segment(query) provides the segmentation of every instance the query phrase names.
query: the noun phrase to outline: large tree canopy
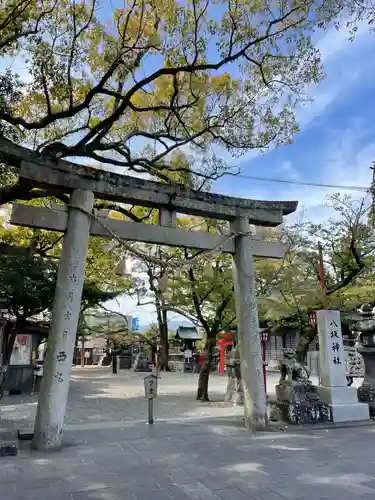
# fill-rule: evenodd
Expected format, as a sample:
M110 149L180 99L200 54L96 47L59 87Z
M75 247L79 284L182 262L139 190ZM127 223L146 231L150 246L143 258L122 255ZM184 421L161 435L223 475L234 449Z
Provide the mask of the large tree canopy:
M81 157L163 177L164 169L183 169L184 165L173 165L173 155L189 143L195 156L195 171L202 175L219 175L224 165L217 152L223 148L236 155L253 148L261 149L290 141L297 128L293 113L294 106L307 98L302 91L307 84L319 82L323 75L319 55L309 36L321 18L320 3L310 1L234 2L223 0L190 1L136 0L124 3L123 8L114 8L110 2L54 0L5 0L0 17L0 53L6 66L6 60L15 58L28 68L28 74L18 78L10 69L0 79L0 115L2 131L42 153L67 157Z

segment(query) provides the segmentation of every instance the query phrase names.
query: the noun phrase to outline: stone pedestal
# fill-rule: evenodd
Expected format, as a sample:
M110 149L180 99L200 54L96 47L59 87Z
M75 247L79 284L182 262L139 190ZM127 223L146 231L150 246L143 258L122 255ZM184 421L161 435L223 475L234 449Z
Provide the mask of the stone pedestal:
M193 361L184 361L183 366L183 372L186 373L194 373L196 367L196 363Z
M320 360L322 385L319 389L319 395L322 402L331 408L332 416L334 422L343 422L369 420L369 410L368 405L358 402L357 393L356 389L347 386L344 348L342 339L340 315L339 311L331 310L321 310L317 312L317 322L319 338L320 352Z
M362 385L370 387L375 388L375 347L362 347L357 349L362 356L364 361L365 368L364 379Z
M370 417L375 420L375 388L373 387L361 385L357 390L357 393L358 401L362 403L364 403L368 405Z
M117 361L118 369L131 369L132 367L133 360L131 355L120 355L122 356L117 356Z
M321 402L315 386L297 381L287 381L281 380L275 388L276 392L276 401L271 402L271 411L270 420L276 420L298 425L303 424L309 424L332 421L332 414L330 406Z
M319 394L321 401L325 403L331 407L333 420L335 422L346 422L368 420L369 418L369 408L367 404L358 402L357 389L354 387L327 387L321 386L319 389Z

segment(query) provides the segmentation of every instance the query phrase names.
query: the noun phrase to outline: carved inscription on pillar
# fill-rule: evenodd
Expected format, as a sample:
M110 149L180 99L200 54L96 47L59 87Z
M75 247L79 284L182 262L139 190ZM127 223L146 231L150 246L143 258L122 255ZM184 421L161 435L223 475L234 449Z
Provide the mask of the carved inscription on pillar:
M72 305L74 302L76 295L76 288L78 280L79 270L79 251L75 248L71 248L68 263L69 269L70 271L68 279L68 283L70 286L65 295L65 309L62 316L63 320L63 327L61 339L57 344L64 343L68 336L68 334L72 327L71 320L75 321L72 312ZM58 350L61 346L56 355L57 369L53 376L58 383L62 383L64 380L63 374L58 367L62 367L65 363L67 361L68 355L63 345L58 345Z

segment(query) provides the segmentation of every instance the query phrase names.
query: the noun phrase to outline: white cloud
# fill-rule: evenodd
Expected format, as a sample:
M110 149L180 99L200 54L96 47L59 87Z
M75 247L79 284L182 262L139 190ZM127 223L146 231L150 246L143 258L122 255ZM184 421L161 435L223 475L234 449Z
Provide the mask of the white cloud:
M358 150L359 136L354 127L345 131L338 131L325 146L320 161L320 165L316 166L317 176L315 183L330 184L343 186L362 187L370 187L372 178L370 167L375 158L375 141L369 142ZM303 211L306 218L315 222L322 221L333 215L332 210L326 207L326 197L335 193L349 194L355 199L360 199L367 193L350 189L318 187L312 186L283 185L278 194L280 199L299 200L299 206L296 214L288 219L292 220L299 217ZM301 175L299 180L304 181ZM310 176L311 182L315 182Z
M356 36L353 42L349 42L349 31L343 28L339 31L332 27L320 38L316 45L321 54L321 59L324 65L327 77L317 86L309 86L305 92L313 98L313 102L298 109L296 115L301 128L305 128L317 117L321 115L324 111L338 96L352 87L359 81L364 72L369 70L369 58L370 54L373 50L373 34L369 31L367 23L361 23Z
M353 186L370 186L372 174L370 168L372 163L375 158L375 142L368 143L360 149L353 149L356 143L354 133L352 139L348 138L353 131L347 130L343 135L342 139L336 143L330 145L327 149L327 158L326 167L323 173L323 181L326 183L332 183Z
M347 28L343 27L339 30L333 27L321 36L316 45L320 52L321 56L323 62L331 57L337 57L342 51L347 50L348 40L349 42L350 33ZM365 21L358 24L358 28L355 39L355 44L363 43L363 41L369 36L369 28L368 23ZM345 22L342 23L344 26Z
M292 161L288 160L283 162L278 170L279 174L281 174L283 179L285 179L293 181L299 181L301 180L301 176L299 171L294 167Z
M314 100L310 103L298 106L295 112L297 121L301 130L305 130L312 125L313 121L324 114L325 110L340 96L356 86L362 79L364 74L369 75L374 74L375 64L372 59L374 35L369 31L367 23L361 23L353 43L349 41L349 31L344 28L338 31L333 27L326 31L317 41L316 45L320 51L326 73L326 77L317 85L308 85L305 89L305 94ZM259 155L259 151L253 150L240 157L240 165L244 165ZM234 162L225 149L219 152L225 160L233 164L238 164L238 160Z

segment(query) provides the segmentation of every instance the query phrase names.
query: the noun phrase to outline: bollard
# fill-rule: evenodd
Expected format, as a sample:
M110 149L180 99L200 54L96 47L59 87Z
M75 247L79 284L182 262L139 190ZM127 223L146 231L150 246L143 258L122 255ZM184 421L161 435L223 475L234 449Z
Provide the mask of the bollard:
M153 408L153 400L154 399L150 398L148 400L148 424L151 425L154 423Z

